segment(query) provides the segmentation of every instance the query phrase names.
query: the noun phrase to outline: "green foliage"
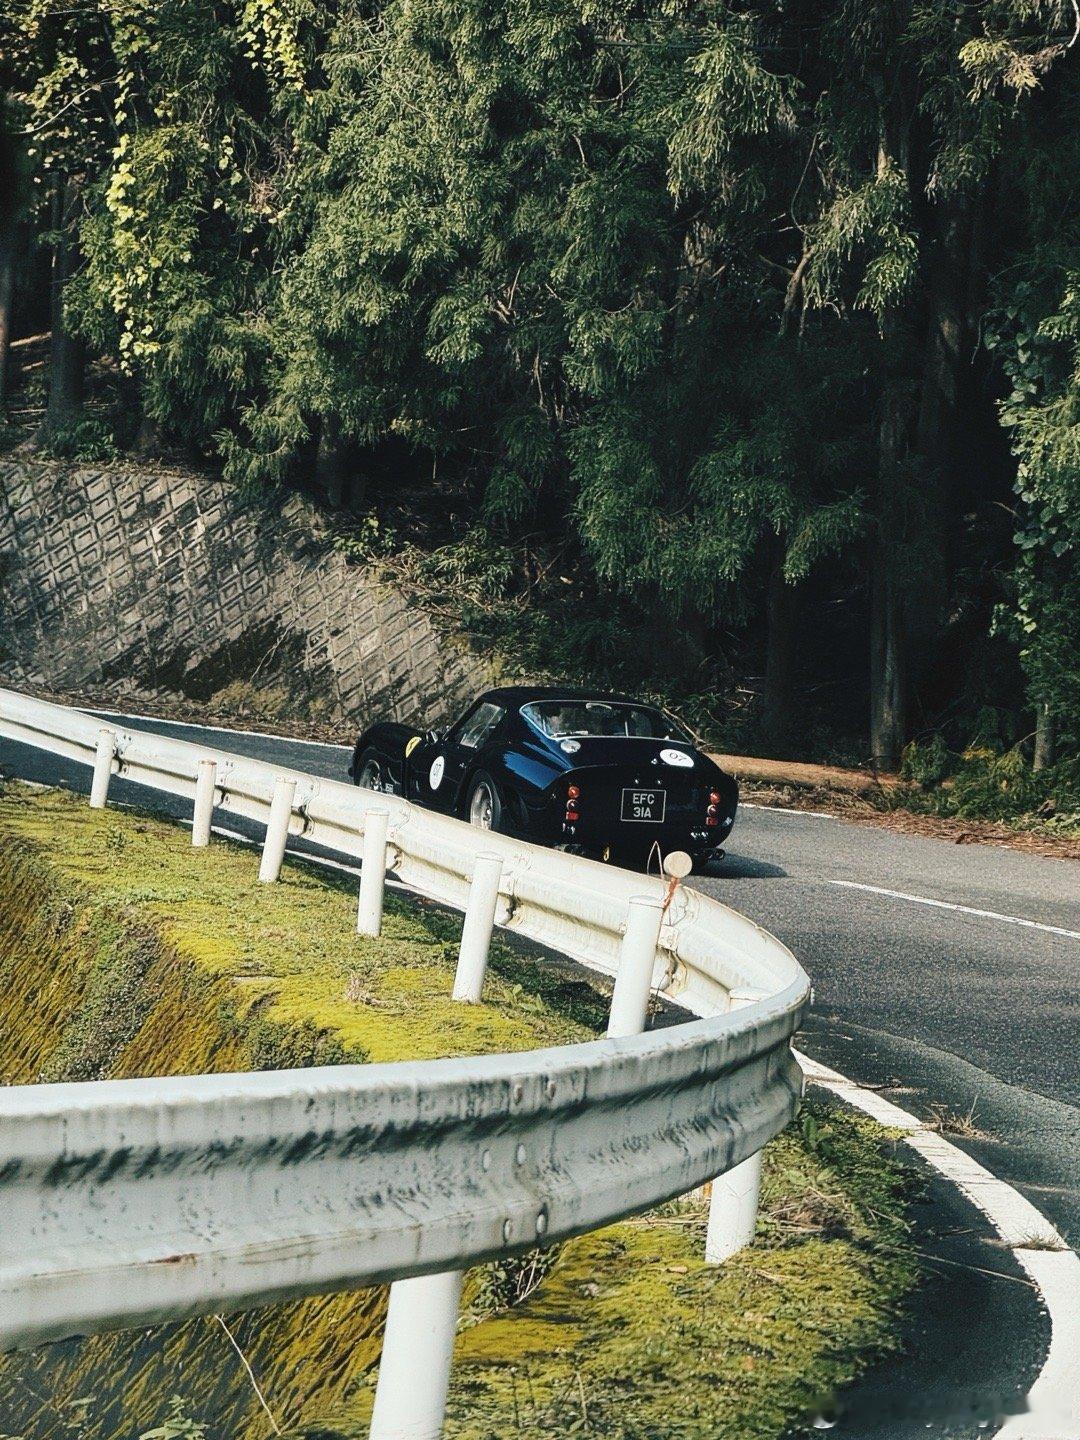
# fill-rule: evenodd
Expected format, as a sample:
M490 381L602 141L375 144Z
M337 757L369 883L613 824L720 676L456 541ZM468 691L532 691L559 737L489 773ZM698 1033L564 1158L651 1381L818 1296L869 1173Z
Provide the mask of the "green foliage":
M27 155L38 238L54 244L58 222L82 248L66 311L158 430L250 490L343 475L370 484L369 517L337 542L358 563L378 562L424 533L428 588L461 587L470 628L541 671L573 673L575 655L644 688L716 699L730 677L761 671L757 614L776 574L829 611L833 649L863 643L872 594L893 595L900 660L921 681L923 654L972 605L1021 663L1027 691L1007 703L1052 714L1066 749L1080 744L1077 380L1080 348L1080 251L1071 186L1080 158L1068 12L1052 0L981 0L967 7L841 2L767 9L654 0L629 8L595 0L385 0L357 11L306 0L164 0L163 4L21 0L3 23L0 72ZM993 529L1009 484L985 411L1005 376L1011 389L1000 410L1018 468L1015 539ZM109 458L111 437L90 431L58 443L72 457ZM563 592L522 574L539 552L567 579ZM674 680L659 640L677 635ZM957 697L935 698L934 724Z
M901 779L925 788L939 783L949 775L952 768L950 754L943 735L936 731L927 742L912 741L904 748L900 773Z
M1066 741L1080 746L1080 233L1077 229L1072 250L1063 247L1064 235L1057 235L1052 246L1034 255L1022 278L1007 290L1007 303L995 318L987 343L1000 352L1013 389L1001 405L1002 422L1011 430L1019 463L1016 486L1018 526L1013 538L1019 552L1013 575L1012 605L998 611L997 626L1017 643L1034 701L1047 705L1061 723Z
M84 417L58 432L50 439L49 452L59 458L83 462L107 462L116 460L121 453L111 426L106 421L91 417Z
M900 305L912 289L918 276L918 240L913 227L909 181L894 161L885 157L875 174L856 189L841 191L812 231L813 258L810 270L809 294L814 303L823 304L837 291L842 273L857 258L861 259L862 277L854 304L873 312L880 319Z
M209 1429L208 1425L191 1417L183 1397L174 1394L170 1401L169 1410L163 1423L141 1433L138 1440L203 1440Z
M937 733L924 743L913 742L905 748L901 777L913 789L902 789L892 796L892 802L936 814L971 819L1046 825L1063 833L1080 833L1080 764L1074 756L1036 772L1022 746L1005 749L985 741L974 743L960 753L950 752L941 733Z
M567 676L587 675L599 686L634 692L680 712L680 717L698 731L716 733L723 721L731 688L731 675L680 620L672 619L666 607L630 602L598 577L586 558L567 553L568 547L497 544L487 531L472 530L459 541L429 551L411 545L378 560L386 575L418 597L451 639L485 655L502 678L564 681Z
M559 1247L553 1246L542 1249L538 1248L521 1255L504 1257L488 1263L480 1269L468 1311L463 1318L465 1325L471 1325L521 1304L539 1286L558 1259Z

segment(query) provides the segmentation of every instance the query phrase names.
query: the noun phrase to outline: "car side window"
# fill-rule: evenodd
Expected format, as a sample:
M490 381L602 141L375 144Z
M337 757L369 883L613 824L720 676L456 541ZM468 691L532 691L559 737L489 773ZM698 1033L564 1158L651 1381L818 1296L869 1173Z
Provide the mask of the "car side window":
M502 707L486 701L477 707L462 723L457 732L449 737L466 748L479 748L494 731L506 713Z

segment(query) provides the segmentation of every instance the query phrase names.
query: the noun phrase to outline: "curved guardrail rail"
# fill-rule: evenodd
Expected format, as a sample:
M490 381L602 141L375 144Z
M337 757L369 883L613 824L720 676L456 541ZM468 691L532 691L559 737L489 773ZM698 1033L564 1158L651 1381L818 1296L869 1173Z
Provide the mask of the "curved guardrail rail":
M789 950L753 923L709 897L679 887L663 915L648 981L701 1019L644 1034L510 1056L281 1072L0 1088L0 1348L447 1270L587 1230L647 1208L746 1162L791 1118L802 1084L789 1044L809 994L809 982ZM278 829L355 857L386 824L386 865L408 888L465 910L480 851L500 858L495 923L609 974L617 973L632 900L661 891L661 882L475 829L392 797L133 729L111 729L79 712L0 690L0 735L95 767L95 803L103 803L110 774L193 801L208 823L208 805Z

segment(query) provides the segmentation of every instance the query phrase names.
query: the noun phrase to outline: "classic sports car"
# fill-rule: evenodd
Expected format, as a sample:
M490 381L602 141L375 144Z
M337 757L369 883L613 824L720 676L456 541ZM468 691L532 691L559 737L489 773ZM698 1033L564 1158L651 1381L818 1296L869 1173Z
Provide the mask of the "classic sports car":
M738 797L737 782L697 749L688 735L658 709L625 696L564 688L504 687L483 693L449 730L423 733L399 723L379 723L359 735L349 772L357 785L401 796L485 828L603 858L647 856L656 841L664 855L674 849L688 850L698 866L723 853L719 847L733 826Z

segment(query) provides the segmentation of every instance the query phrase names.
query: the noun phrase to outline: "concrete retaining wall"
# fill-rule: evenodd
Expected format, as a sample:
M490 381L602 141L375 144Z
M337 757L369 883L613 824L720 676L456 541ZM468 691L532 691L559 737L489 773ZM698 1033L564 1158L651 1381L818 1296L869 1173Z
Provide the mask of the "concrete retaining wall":
M176 694L204 702L239 683L254 700L268 696L290 714L344 722L389 718L436 724L458 709L487 680L483 662L446 643L412 599L383 584L335 548L324 521L296 494L274 508L241 503L234 489L211 477L131 468L88 468L37 461L0 463L0 683L39 685L66 692Z

